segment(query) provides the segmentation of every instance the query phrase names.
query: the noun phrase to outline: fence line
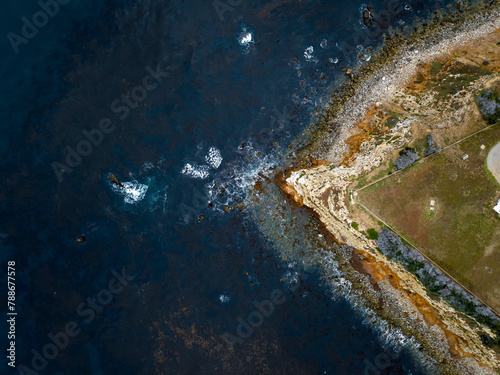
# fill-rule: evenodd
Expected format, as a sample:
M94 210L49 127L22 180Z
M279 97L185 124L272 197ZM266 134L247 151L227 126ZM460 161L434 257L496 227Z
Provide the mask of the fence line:
M500 319L500 313L486 303L474 293L457 280L445 270L443 269L412 243L376 214L361 203L354 202L356 196L352 193L353 203L358 205L365 209L369 213L393 231L408 243L415 250L450 279L486 306ZM487 126L443 148L442 151L443 151L468 139L497 125L498 123ZM403 169L376 180L358 189L351 190L353 193L360 191L370 186L395 175L404 170ZM416 162L415 164L420 163L424 161L435 154L431 154L431 155L424 157Z
M369 213L393 231L404 240L415 250L420 254L428 261L442 272L451 280L461 287L471 295L481 302L483 304L489 308L499 319L500 317L500 313L498 312L488 304L486 303L480 298L452 276L445 270L438 265L411 242L402 235L372 211L362 204L361 203L353 202L353 203L358 205L362 207Z
M477 131L472 134L457 141L445 147L441 150L441 152L451 147L464 141L469 138L474 136L481 132L485 131L498 124L497 122L496 124L490 125L484 128ZM354 192L357 192L365 189L366 188L383 180L393 176L405 170L406 169L403 169L396 171L393 173L376 180L358 189L351 190ZM414 163L413 165L423 162L437 153L433 153L433 154L426 156L428 157L423 157Z

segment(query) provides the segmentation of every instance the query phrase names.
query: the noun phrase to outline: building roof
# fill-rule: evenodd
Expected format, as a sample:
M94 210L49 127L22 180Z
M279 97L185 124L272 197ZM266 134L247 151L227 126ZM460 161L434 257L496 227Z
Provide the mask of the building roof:
M497 205L493 208L499 215L500 213L500 199L499 199Z

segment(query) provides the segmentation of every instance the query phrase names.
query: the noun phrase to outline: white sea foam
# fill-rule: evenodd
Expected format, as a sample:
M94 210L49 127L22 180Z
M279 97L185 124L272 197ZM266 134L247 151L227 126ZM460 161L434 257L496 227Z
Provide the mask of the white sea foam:
M123 183L125 192L125 196L124 201L127 203L132 204L140 201L145 198L144 197L148 189L148 185L141 184L135 181L136 182L127 182Z
M240 36L239 41L241 45L247 45L252 42L253 38L251 32L245 31L240 34Z
M242 30L239 34L237 38L238 43L242 46L245 53L249 53L251 49L255 42L253 32L247 26L243 24L241 27L241 31Z
M295 271L293 272L289 270L287 270L281 277L281 281L288 286L288 288L295 290L300 284L300 275L299 273Z
M223 160L220 150L215 147L211 146L205 158L205 160L209 165L210 166L215 169L219 168Z
M124 196L124 202L130 204L134 204L144 199L145 196L148 189L148 185L142 184L136 181L132 181L130 182L123 182L123 187L113 184L111 184L112 189L117 193Z
M230 296L225 292L219 295L219 299L220 303L225 304L229 303L231 300Z
M229 206L246 201L248 191L253 190L256 182L261 179L261 175L268 175L271 167L275 165L275 160L273 156L269 155L261 155L258 150L253 147L251 143L247 141L245 149L239 149L240 153L245 157L227 164L225 168L221 170L215 175L213 180L205 185L205 192L207 193L208 199L214 206L218 212L224 213L223 206ZM224 187L224 192L221 196L221 187Z
M209 167L205 165L201 165L186 163L181 172L184 175L188 177L200 179L204 179L208 177L209 175Z
M314 47L312 46L310 46L306 48L304 52L304 56L307 62L308 61L312 61L313 59Z

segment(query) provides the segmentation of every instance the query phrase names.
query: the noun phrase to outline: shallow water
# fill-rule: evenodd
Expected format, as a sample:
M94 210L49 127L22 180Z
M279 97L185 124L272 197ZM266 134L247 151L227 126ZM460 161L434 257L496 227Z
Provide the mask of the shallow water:
M53 357L40 365L40 373L61 374L213 374L217 373L328 374L417 374L423 372L404 351L396 356L384 347L378 335L343 298L332 299L314 271L285 260L258 226L258 207L226 212L224 207L243 202L259 170L286 164L287 147L312 121L342 77L340 66L356 64L358 52L368 59L366 47L380 43L381 32L369 33L359 24L362 2L243 2L220 14L211 2L189 1L108 1L64 4L47 25L16 53L6 37L1 44L2 60L1 214L0 237L2 261L15 260L17 272L16 364L33 368L32 360L51 342L47 334L63 331L68 322L76 322L79 332ZM271 312L230 349L223 335L229 333L238 338L238 326L256 314L261 303L279 294ZM21 17L40 11L36 3L10 5L3 14L3 34L21 31ZM403 2L392 23L410 22L416 11L433 9L427 2ZM59 178L53 163L67 164L67 146L86 155ZM123 271L133 276L117 294L108 294L110 282ZM95 131L90 152L84 131L96 130L103 119L112 120L101 140ZM156 87L143 90L145 76L158 69ZM140 102L122 110L121 96L134 93ZM106 179L109 172L116 173L126 188L121 190ZM294 210L298 228L309 220L303 211ZM74 239L85 234L86 243L78 246ZM94 296L102 303L88 310ZM387 6L374 1L376 11Z

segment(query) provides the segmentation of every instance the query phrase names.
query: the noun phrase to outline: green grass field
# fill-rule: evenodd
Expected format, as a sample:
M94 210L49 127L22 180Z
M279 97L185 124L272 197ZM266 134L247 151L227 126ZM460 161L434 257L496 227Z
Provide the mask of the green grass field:
M439 154L435 154L403 171L358 192L358 201L366 206L398 231L438 264L496 310L500 312L500 217L493 209L500 196L500 185L486 168L486 158L490 149L500 141L500 124L489 129L445 150ZM435 210L430 209L430 200L435 200ZM469 160L462 161L463 154L469 154ZM485 149L481 150L481 145L486 145Z

